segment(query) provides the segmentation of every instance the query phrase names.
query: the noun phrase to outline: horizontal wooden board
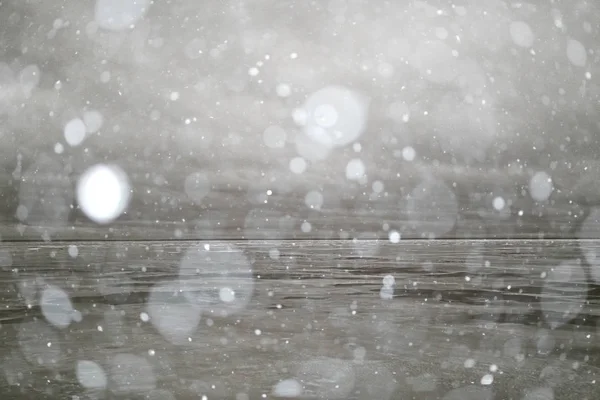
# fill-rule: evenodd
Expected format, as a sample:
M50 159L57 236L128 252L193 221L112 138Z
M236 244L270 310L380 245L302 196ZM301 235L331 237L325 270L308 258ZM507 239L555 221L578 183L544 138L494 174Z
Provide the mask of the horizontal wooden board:
M600 204L598 85L598 6L592 3L564 4L509 4L501 0L468 1L462 6L420 1L386 2L373 7L358 2L328 6L290 1L228 1L200 7L192 0L154 3L132 29L118 29L89 2L64 1L60 4L32 1L2 1L0 9L0 234L5 240L250 239L311 239L384 238L394 228L406 238L576 238L600 238L594 207ZM93 223L83 211L75 189L83 173L99 162L119 166L129 183L131 198L121 217L107 226ZM78 138L82 122L86 131L83 143ZM109 196L109 190L94 196Z
M600 277L592 255L600 249L600 241L545 240L427 241L293 241L181 241L0 243L1 363L0 391L11 398L76 398L225 399L277 398L287 390L292 398L331 399L595 399L599 395L600 363L598 348L600 299L597 282ZM82 384L103 386L99 389L85 389Z

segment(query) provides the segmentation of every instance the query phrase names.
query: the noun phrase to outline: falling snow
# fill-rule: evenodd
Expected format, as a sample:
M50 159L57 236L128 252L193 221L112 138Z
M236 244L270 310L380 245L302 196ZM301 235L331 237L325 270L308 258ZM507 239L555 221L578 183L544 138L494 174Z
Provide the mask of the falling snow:
M290 398L333 399L552 400L564 397L595 399L600 375L597 365L600 212L599 109L598 7L592 2L510 2L486 0L456 4L435 1L381 2L213 2L129 0L95 0L88 2L5 2L2 7L0 73L0 200L4 211L0 225L1 320L0 387L5 398L249 399Z

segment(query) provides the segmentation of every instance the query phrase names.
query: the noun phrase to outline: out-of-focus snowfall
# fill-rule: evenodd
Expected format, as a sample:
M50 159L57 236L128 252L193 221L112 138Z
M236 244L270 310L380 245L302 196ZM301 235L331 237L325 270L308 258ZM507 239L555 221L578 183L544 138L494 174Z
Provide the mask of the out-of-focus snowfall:
M2 3L1 22L3 49L0 67L2 131L3 237L8 238L95 238L108 222L116 222L103 232L114 238L144 235L148 238L260 238L323 238L386 237L391 229L407 237L599 237L594 206L600 202L598 139L598 7L592 2L534 4L486 0L462 3L410 1L370 3L358 1L295 2L231 1L200 5L187 1L99 0L90 4L67 1L55 6L36 1Z
M146 353L123 352L99 361L61 352L62 335L86 319L86 313L74 306L71 298L82 282L48 282L53 271L26 272L27 255L11 250L15 241L105 240L242 239L259 246L269 261L293 270L295 257L286 253L286 239L349 239L349 251L358 259L378 260L383 247L402 244L404 240L469 238L574 239L575 247L535 274L543 300L568 291L569 302L542 300L540 325L533 343L537 356L551 353L559 347L552 333L585 312L591 291L600 280L600 254L592 239L600 239L600 83L600 5L592 1L511 2L498 0L442 1L368 1L360 0L288 1L242 0L220 1L105 0L73 1L0 1L0 235L0 268L11 276L26 314L38 306L42 316L14 327L20 347L4 356L5 384L19 387L30 367L49 371L48 382L68 370L75 374L82 398L100 398L108 393L157 399L179 398L156 383L161 373L152 348ZM186 348L209 310L211 318L240 318L256 304L256 254L242 246L215 240L177 250L176 275L167 279L158 273L135 323L148 324L171 346ZM356 343L352 360L322 356L302 361L294 372L283 368L281 379L263 396L341 399L365 395L355 391L362 377L355 364L370 355ZM125 304L140 282L120 280L117 270L105 273L97 266L96 295L113 306L103 311L97 330L118 342L131 318L118 304ZM502 373L494 363L484 375L444 387L442 399L494 399L494 379ZM370 398L391 399L401 381L393 370L384 368L366 382ZM58 267L99 262L75 244L64 244L49 257ZM483 245L464 254L463 273L484 280L490 259ZM420 397L442 390L441 377L427 373L402 379ZM374 295L377 302L393 302L399 282L391 273L382 274ZM130 259L126 246L111 253L114 263L144 275L145 254ZM552 379L544 376L544 384L521 392L523 400L554 399ZM504 344L502 354L519 364L527 357L517 333ZM452 368L472 369L476 362L467 349L456 347L446 362L461 362ZM419 274L443 273L439 261L420 260ZM216 388L208 381L200 382L195 393L205 399ZM219 341L223 347L236 338L230 332ZM342 310L351 319L357 305ZM494 280L491 291L508 287ZM251 396L239 388L236 400ZM259 323L252 335L262 336ZM492 304L506 303L496 295ZM63 359L75 360L67 369ZM116 332L103 332L103 324Z

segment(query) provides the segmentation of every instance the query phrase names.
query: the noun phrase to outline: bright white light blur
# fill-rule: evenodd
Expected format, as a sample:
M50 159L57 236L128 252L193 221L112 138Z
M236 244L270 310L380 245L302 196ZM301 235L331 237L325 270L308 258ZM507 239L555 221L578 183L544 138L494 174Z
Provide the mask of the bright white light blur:
M128 29L137 23L140 19L144 17L150 5L150 0L97 0L96 2L94 19L101 28L112 31L122 31Z
M506 204L504 199L503 198L498 196L499 197L495 197L493 201L493 207L498 211L499 211L503 210Z
M553 183L551 177L547 173L542 171L543 172L537 172L531 179L529 184L529 188L530 194L533 199L538 202L543 202L548 200L551 195L553 191Z
M77 197L80 208L91 220L99 224L106 224L111 222L120 216L128 205L130 198L130 186L126 175L119 167L110 165L98 164L91 167L83 173L78 182L77 189Z
M360 180L364 176L366 171L364 163L359 159L351 159L348 163L346 167L346 178L350 180Z
M302 108L302 113L295 111L294 120L300 125L304 126L305 133L314 141L324 146L331 147L338 147L347 145L355 141L364 131L368 114L367 105L359 95L346 87L334 86L327 86L311 94L307 99Z
M404 147L402 151L402 156L404 160L408 161L412 161L414 160L416 156L416 152L414 148L410 146L406 146L408 147Z
M86 126L82 120L78 118L68 121L64 128L64 136L65 140L71 147L75 147L80 145L84 141L86 134Z

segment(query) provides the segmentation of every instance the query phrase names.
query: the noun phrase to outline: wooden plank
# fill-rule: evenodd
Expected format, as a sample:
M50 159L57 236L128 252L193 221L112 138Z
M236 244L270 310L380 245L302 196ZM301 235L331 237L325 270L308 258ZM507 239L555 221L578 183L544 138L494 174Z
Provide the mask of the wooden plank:
M362 399L462 399L467 398L512 399L550 398L561 399L597 399L600 364L597 341L600 300L594 269L582 255L600 250L600 241L542 240L450 241L318 241L243 241L182 241L1 243L3 267L0 272L2 372L0 391L12 398L123 398L232 399L277 398L273 387L286 388L297 398ZM86 390L80 383L104 386L99 369L107 375L106 389ZM77 366L83 371L96 371L95 377L76 375ZM298 383L303 395L294 392Z
M330 239L387 237L386 227L400 231L404 237L575 238L584 220L600 202L598 184L598 93L598 32L590 21L600 14L597 5L584 5L585 12L571 6L520 4L514 7L498 0L470 1L465 7L434 6L425 2L388 2L372 9L355 5L342 20L358 18L352 23L330 21L318 6L286 1L234 6L216 3L199 11L195 1L153 4L134 30L110 31L96 20L93 2L64 1L60 8L40 1L5 1L0 5L1 69L0 126L0 235L7 240L146 239ZM312 95L333 85L346 87L369 106L358 111L334 110L342 136L361 124L360 112L367 112L364 133L343 146L327 150L292 119L295 109L303 108ZM90 222L80 208L74 189L82 173L97 163L117 164L127 176L133 193L125 214L108 227ZM75 118L87 119L89 133L82 144L70 146L64 137L65 126ZM526 25L535 33L535 48L525 48L513 31ZM348 163L359 158L365 170L364 179L347 179ZM290 164L297 156L306 159L306 172L293 174ZM565 19L579 28L577 32L556 29L551 22ZM600 239L595 218L582 236ZM186 191L186 179L198 173L205 177ZM543 192L549 177L554 190L548 198ZM327 100L337 104L341 96L327 94ZM501 197L504 207L494 208L494 199ZM532 196L532 185L542 191ZM582 46L568 52L566 46Z

